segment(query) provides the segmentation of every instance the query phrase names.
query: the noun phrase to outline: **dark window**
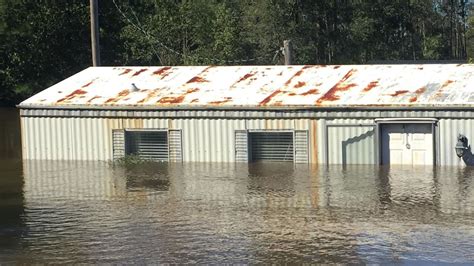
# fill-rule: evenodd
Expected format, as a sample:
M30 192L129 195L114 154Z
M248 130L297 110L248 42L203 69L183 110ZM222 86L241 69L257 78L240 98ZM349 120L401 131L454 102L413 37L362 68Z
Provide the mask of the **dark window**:
M250 157L252 161L294 161L293 132L250 132L249 135L250 141L251 155Z
M125 134L126 143L125 150L126 155L137 155L141 158L159 161L169 161L168 138L167 131L126 131Z

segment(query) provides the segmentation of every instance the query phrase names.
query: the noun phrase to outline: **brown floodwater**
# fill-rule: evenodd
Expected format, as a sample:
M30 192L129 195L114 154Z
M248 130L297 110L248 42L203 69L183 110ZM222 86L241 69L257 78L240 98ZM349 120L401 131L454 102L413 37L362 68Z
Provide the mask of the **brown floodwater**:
M169 164L163 163L147 163L135 166L120 166L104 162L45 161L22 161L19 157L19 127L5 127L2 121L1 136L16 136L17 140L1 141L2 145L15 146L14 151L0 146L5 155L0 161L0 262L5 263L273 263L474 263L474 168L433 167L321 166L295 165L288 163L222 164L200 163ZM10 120L13 124L17 117L10 115Z

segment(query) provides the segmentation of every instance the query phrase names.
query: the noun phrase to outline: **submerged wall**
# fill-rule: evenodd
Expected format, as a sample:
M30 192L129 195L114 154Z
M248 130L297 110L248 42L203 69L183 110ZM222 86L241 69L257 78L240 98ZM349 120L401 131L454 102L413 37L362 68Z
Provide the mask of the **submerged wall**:
M463 160L457 158L454 149L458 133L466 135L470 141L474 136L474 119L462 118L472 115L471 112L459 112L455 113L430 111L410 112L395 111L391 112L372 111L348 112L306 112L302 114L297 112L233 112L203 111L198 112L179 111L156 115L161 117L146 116L142 113L140 118L125 116L135 116L134 112L121 111L120 117L113 117L114 113L102 114L101 117L94 116L94 112L74 111L77 115L70 117L62 114L50 115L50 111L29 113L22 110L21 124L22 134L23 159L69 160L109 160L113 159L112 148L112 130L132 128L157 129L182 129L182 148L183 162L235 162L235 130L308 130L308 162L322 164L378 164L375 119L391 117L396 118L438 118L435 135L437 146L437 162L441 165L464 165Z

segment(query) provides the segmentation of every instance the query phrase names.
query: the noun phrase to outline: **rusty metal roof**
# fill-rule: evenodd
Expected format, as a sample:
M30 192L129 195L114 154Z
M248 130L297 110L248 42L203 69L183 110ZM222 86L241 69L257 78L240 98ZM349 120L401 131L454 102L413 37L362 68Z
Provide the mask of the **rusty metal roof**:
M330 66L318 65L294 66L208 66L154 67L90 67L39 93L21 103L20 108L54 108L58 107L75 108L145 108L149 109L171 108L320 108L393 107L474 107L474 65L466 64L430 64L428 65L334 65Z

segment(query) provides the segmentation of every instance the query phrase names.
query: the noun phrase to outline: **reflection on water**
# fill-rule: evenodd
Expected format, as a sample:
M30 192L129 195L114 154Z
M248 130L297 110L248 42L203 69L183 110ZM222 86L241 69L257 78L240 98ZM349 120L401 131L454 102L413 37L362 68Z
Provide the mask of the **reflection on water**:
M0 158L21 158L21 146L20 129L20 125L19 114L18 109L14 108L0 108Z
M168 164L152 163L128 167L114 166L107 163L82 162L26 161L16 163L0 161L0 212L0 261L27 263L96 263L101 262L218 263L327 262L364 263L399 262L473 262L474 238L474 169L440 168L384 168L372 166L326 167L286 164Z

